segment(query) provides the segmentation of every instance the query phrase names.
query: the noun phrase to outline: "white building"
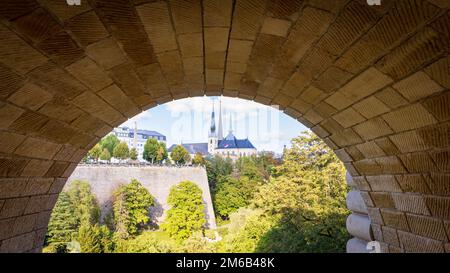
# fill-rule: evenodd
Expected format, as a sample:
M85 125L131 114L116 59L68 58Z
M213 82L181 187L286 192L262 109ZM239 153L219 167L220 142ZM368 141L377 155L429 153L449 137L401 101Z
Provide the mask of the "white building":
M115 128L112 132L112 134L116 135L120 141L127 143L129 149L136 148L138 155L138 161L144 161L143 156L144 146L148 138L153 138L161 142L166 142L166 136L165 136L158 132L154 131L145 130L137 129L136 123L134 129L127 127L121 127Z

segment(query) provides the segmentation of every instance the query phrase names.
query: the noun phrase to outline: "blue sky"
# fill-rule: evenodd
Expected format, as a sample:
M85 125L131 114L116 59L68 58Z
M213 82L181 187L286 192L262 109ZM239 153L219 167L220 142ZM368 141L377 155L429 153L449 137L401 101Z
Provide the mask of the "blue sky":
M230 119L233 133L237 138L248 138L259 151L272 151L281 153L284 145L290 146L290 140L299 135L301 131L309 130L297 121L273 107L266 106L252 101L228 97L209 97L203 96L177 100L160 105L144 112L125 122L122 126L128 126L133 127L136 120L139 129L155 130L167 136L167 146L175 144L194 142L207 142L208 134L211 121L211 114L213 103L216 111L216 129L218 125L219 100L221 101L222 109L222 120L224 136L228 134L230 126Z

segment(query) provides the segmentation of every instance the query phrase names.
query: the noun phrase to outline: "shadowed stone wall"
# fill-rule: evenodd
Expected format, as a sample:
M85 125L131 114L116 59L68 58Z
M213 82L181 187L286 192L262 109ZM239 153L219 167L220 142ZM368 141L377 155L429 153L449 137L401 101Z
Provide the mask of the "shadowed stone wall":
M206 171L203 167L155 167L151 166L144 167L122 166L90 166L80 165L74 171L66 183L66 188L73 180L82 180L90 183L93 194L96 196L103 213L111 210L113 192L119 185L131 183L131 179L136 179L155 197L156 205L151 211L151 215L156 217L157 223L161 223L165 217L165 213L170 207L167 203L167 199L171 187L183 181L187 180L193 182L199 186L203 193L203 200L205 204L205 210L207 223L207 227L211 229L215 229L216 225L213 207L207 178Z

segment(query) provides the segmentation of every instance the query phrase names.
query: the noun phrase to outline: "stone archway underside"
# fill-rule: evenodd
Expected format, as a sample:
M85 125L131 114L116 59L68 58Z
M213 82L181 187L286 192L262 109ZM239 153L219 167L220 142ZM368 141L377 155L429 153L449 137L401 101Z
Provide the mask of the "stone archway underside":
M81 6L69 6L62 0L2 0L0 11L0 252L40 252L51 210L67 178L90 147L115 126L142 111L170 100L205 94L235 96L267 104L274 104L310 128L331 146L347 167L368 208L374 238L381 242L383 252L413 251L450 252L450 104L450 17L448 0L381 0L382 6L368 6L366 1L286 0L267 1L259 0L150 1L146 0L81 0Z

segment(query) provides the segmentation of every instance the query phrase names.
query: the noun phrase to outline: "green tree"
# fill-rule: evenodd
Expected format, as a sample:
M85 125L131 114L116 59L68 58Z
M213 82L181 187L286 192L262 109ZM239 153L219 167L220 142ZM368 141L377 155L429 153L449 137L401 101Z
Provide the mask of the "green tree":
M98 142L88 153L88 157L92 158L94 161L98 161L99 158L101 153L102 153L102 148L100 144Z
M205 166L204 165L206 164L206 160L204 158L201 153L196 153L193 158L192 160L192 164L197 165Z
M349 239L345 227L345 220L349 213L345 204L345 198L348 190L345 181L345 168L333 152L316 136L310 133L303 133L301 136L292 140L292 148L285 151L283 164L275 168L272 181L260 187L254 199L254 205L264 210L271 215L278 215L282 217L282 222L293 224L302 234L297 237L303 239L302 251L313 252L337 252L345 250L345 242Z
M218 250L221 252L244 253L257 252L260 241L265 235L268 232L275 226L276 221L274 217L266 214L262 210L245 208L242 208L230 215L229 233L223 238L222 247Z
M213 194L213 201L216 214L223 219L227 219L230 214L240 208L249 205L249 200L247 199L247 195L242 189L243 185L241 180L228 176L221 176L218 181L215 190Z
M143 156L144 160L145 160L152 163L152 164L156 163L160 163L167 159L168 155L166 147L164 142L158 142L156 139L152 138L148 138L144 146Z
M55 252L65 252L67 243L69 243L72 239L72 237L76 232L78 224L78 220L75 216L75 207L71 200L70 196L65 192L61 192L53 210L50 219L48 226L48 229L46 237L46 245L51 245Z
M67 189L67 193L71 201L74 205L74 215L77 220L78 226L84 225L89 225L94 224L98 222L100 217L100 209L94 196L91 191L91 187L89 183L85 181L75 180L70 183Z
M167 212L166 218L161 227L164 231L167 231L170 236L180 242L190 237L194 232L202 229L206 223L205 216L205 206L203 202L201 189L194 183L189 181L183 181L177 185L173 186L170 191L167 202L171 207Z
M125 142L120 142L120 143L116 145L113 152L113 156L116 158L120 160L124 160L128 158L130 154L130 152L128 146Z
M130 159L135 160L139 159L138 158L138 153L136 149L137 148L131 148L130 150L129 157L130 155Z
M189 152L186 149L186 148L181 145L176 145L173 149L170 155L171 159L177 164L183 165L184 164L188 163L191 159Z
M116 247L114 251L121 253L167 253L180 252L178 244L171 238L164 233L160 231L146 231L132 239L122 241L121 244Z
M120 141L117 137L117 136L113 134L109 134L100 141L100 146L102 147L102 151L105 149L107 149L110 155L112 155L115 147L120 143Z
M105 148L100 155L100 157L98 157L102 160L109 161L111 160L111 155L107 148Z
M155 204L154 199L145 187L143 187L141 183L135 179L132 179L130 184L122 185L115 191L114 196L115 197L113 207L115 227L118 238L123 239L138 234L139 230L148 223L150 219L149 214L149 208Z
M224 176L230 176L233 170L233 163L231 159L229 158L225 158L225 159L218 155L213 156L215 157L210 157L206 158L205 167L207 171L208 181L211 191L214 191L215 188L219 177Z
M111 235L109 229L105 226L98 226L97 224L93 225L84 224L79 227L77 237L77 241L80 245L80 249L82 253L108 253L112 251L112 246Z

